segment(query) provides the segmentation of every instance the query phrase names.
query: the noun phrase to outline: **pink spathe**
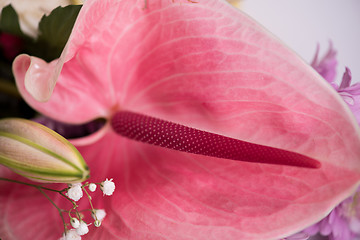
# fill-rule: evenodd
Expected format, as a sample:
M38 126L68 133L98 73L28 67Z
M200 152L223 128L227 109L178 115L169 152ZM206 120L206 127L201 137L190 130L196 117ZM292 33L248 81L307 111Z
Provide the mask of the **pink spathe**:
M92 175L91 182L98 182L112 177L117 189L113 196L101 202L102 196L94 197L95 208L104 208L107 214L101 227L85 235L86 239L216 239L277 239L297 232L325 217L330 210L355 190L360 180L360 130L354 117L345 102L315 71L258 24L222 0L210 0L193 3L186 1L150 0L145 10L143 1L88 0L82 8L69 41L60 59L47 65L32 57L21 55L14 62L13 69L20 92L29 104L42 113L57 120L69 123L83 123L99 117L110 119L117 112L126 110L232 138L299 153L317 160L322 164L316 169L242 162L175 151L138 142L119 136L107 125L101 139L91 137L74 141L90 167ZM59 218L56 210L39 194L31 198L25 198L33 189L24 191L24 186L7 188L0 194L0 235L29 240L40 234L41 239L53 239L61 235L61 221L57 220L45 228L36 229L30 221L24 221L26 215L38 221L50 218ZM36 208L26 207L23 214L19 209L30 204L49 210L31 214ZM49 88L41 90L44 81ZM80 201L80 206L87 206L85 201Z

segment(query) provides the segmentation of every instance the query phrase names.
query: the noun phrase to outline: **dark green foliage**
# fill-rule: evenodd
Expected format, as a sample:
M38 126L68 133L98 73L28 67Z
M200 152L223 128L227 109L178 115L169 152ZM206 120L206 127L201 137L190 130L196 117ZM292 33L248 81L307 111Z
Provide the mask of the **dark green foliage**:
M34 52L32 55L37 55L44 59L49 61L59 57L69 37L72 30L73 26L81 7L80 5L72 5L64 7L59 7L53 10L49 16L43 16L39 25L39 35L34 47L32 48Z
M2 9L0 21L0 31L19 36L24 37L24 35L21 30L20 27L17 13L15 11L12 7L13 6L9 5Z
M80 5L72 5L65 7L59 7L53 10L49 16L43 16L39 24L39 28L38 37L35 39L23 33L20 28L18 15L11 5L9 5L2 9L0 20L0 110L0 118L9 117L15 117L30 118L34 117L35 112L29 107L25 103L17 91L12 74L11 65L14 58L17 54L24 53L41 58L49 62L59 57L71 33L74 24L81 7ZM17 41L8 40L9 36ZM6 43L1 41L7 37Z

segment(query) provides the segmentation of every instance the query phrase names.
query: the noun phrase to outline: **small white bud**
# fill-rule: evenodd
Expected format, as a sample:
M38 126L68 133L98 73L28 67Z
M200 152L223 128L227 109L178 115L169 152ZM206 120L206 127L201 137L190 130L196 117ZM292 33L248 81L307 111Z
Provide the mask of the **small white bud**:
M101 221L97 220L94 221L94 226L96 227L100 227L101 225Z
M90 186L88 187L91 192L94 192L95 191L97 187L96 184L92 183L88 185Z
M70 221L72 227L76 229L80 226L80 223L78 219L76 218L71 218Z
M85 235L86 234L89 232L88 226L83 220L82 222L81 220L80 225L76 230L77 234L81 236L81 235Z
M113 193L115 189L115 185L114 182L112 182L113 179L108 180L107 178L104 182L102 182L100 186L101 186L101 190L103 191L104 195L106 195L111 196Z
M106 214L105 210L101 209L96 209L92 212L92 216L94 220L104 221L102 220L105 218Z
M83 196L83 192L81 187L81 183L76 183L71 185L70 190L69 188L66 194L69 198L75 201L77 201Z
M72 229L68 231L65 236L65 240L81 240L81 236L77 233L75 229Z

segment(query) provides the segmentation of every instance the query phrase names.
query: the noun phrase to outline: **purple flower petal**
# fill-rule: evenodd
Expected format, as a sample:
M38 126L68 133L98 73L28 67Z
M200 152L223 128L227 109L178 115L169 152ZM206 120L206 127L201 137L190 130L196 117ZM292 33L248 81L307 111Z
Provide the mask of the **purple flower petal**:
M317 223L305 229L303 232L308 234L312 236L317 234L320 230L320 223Z
M320 234L325 236L329 235L332 231L332 230L331 226L329 222L329 218L325 218L324 220L320 222Z
M308 234L301 232L299 233L297 233L286 238L283 240L305 240L309 239L310 236Z
M360 219L354 217L353 219L352 217L349 223L349 226L352 232L357 233L355 234L360 234Z
M349 68L346 68L344 73L343 76L342 81L339 88L338 89L339 94L343 97L344 101L348 104L354 115L358 123L360 124L360 83L358 83L351 85L352 76Z
M320 61L318 60L319 52L319 45L317 45L317 47L315 55L313 61L311 62L311 66L326 80L333 86L336 86L335 82L336 70L337 63L336 56L337 52L335 51L333 47L332 42L330 42L328 51L323 57Z
M342 81L340 85L339 90L340 90L350 87L352 77L350 69L346 67L345 70L344 74L343 75Z

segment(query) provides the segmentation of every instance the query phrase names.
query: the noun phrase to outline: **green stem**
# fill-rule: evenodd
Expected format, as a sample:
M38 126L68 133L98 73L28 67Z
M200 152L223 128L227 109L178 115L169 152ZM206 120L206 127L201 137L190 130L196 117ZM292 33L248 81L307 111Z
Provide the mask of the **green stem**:
M16 183L24 185L33 187L39 190L50 202L57 210L58 211L63 223L64 227L64 233L67 230L65 221L63 217L62 213L64 210L58 207L55 203L44 191L44 190L61 193L61 191L49 188L34 184L22 182L17 180L5 178L1 178L0 176L0 180L5 181Z
M68 197L68 196L63 193L64 192L59 191L59 193L73 204L73 208L74 206L76 209L77 205L75 202L76 201L74 201Z
M95 219L96 220L98 220L96 216L95 211L93 207L92 203L91 199L92 201L92 198L89 194L85 188L86 187L82 187L84 191L88 197L91 208L92 213L94 213Z
M1 178L0 176L0 180L5 181L12 182L25 185L30 186L37 188L40 188L44 190L56 192L61 193L62 190L57 190L49 188L34 184L27 183L11 179L5 178Z
M64 232L68 231L67 230L65 221L63 215L62 216L63 209L60 209L53 201L43 190L40 186L38 187L36 187L50 202L58 211L63 223L64 228Z

